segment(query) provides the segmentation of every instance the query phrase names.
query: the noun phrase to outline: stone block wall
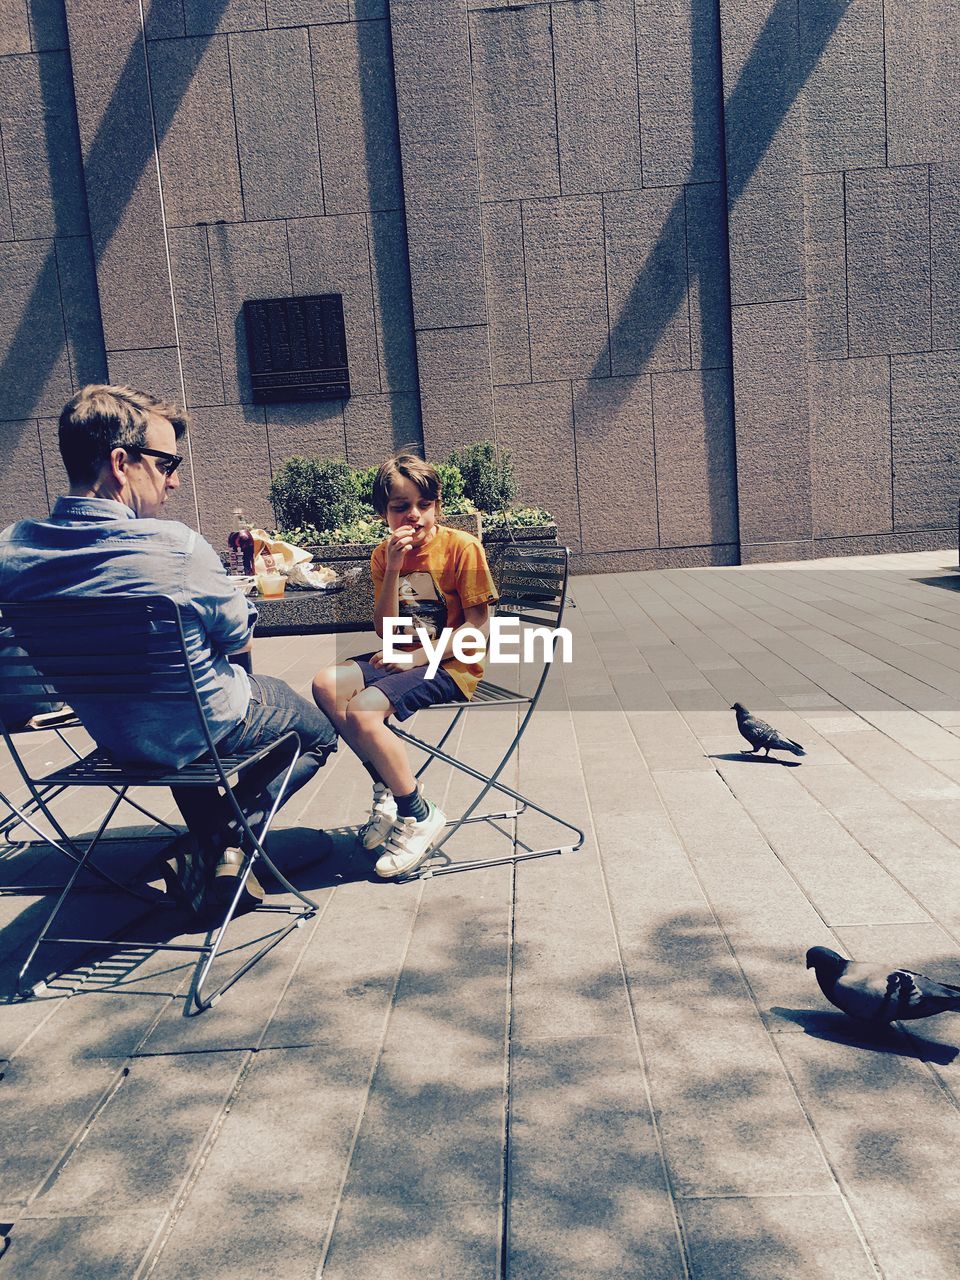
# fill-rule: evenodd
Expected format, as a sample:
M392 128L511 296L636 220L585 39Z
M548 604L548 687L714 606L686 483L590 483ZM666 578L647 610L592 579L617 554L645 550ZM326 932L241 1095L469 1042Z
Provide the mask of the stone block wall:
M956 159L960 158L960 135L943 123L959 116L960 8L875 0L804 0L798 5L757 0L748 5L721 0L727 168L741 556L744 561L951 544L955 497L960 490L960 402L955 391L960 355L952 311L958 280Z
M62 488L64 475L56 444L56 418L63 403L82 383L104 378L106 367L63 6L5 4L0 38L0 377L0 519L4 524L23 515L43 511Z
M949 544L960 483L960 133L960 10L950 0L554 0L152 0L82 0L8 0L0 45L0 518L45 509L62 485L54 416L76 386L109 376L186 401L194 423L177 513L220 544L235 504L269 524L269 477L293 453L317 453L366 464L409 442L440 458L452 447L487 437L514 451L524 496L551 508L582 570L731 562ZM254 406L240 312L244 299L326 291L343 293L352 394L345 402Z

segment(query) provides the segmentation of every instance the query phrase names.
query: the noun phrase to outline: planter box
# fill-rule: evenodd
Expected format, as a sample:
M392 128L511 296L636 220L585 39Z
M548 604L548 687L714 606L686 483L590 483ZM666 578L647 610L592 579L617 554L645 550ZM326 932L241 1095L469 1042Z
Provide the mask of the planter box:
M269 600L253 597L260 614L255 634L260 636L323 633L372 629L374 594L369 561L376 544L355 543L311 548L315 562L330 568L348 581L342 590L332 592L288 590L281 599ZM504 551L511 541L507 533L498 533L482 537L495 582L499 582L499 567ZM557 543L557 530L554 525L515 531L516 541ZM449 517L444 523L474 533L478 530L479 516Z

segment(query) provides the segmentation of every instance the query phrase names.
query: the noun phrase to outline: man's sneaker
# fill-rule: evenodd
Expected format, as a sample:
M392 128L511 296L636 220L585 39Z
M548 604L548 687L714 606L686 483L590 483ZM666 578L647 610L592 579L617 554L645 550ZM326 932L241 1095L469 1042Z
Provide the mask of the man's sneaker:
M397 818L397 805L391 791L381 783L374 783L373 800L369 819L360 829L358 834L364 848L369 851L373 851L384 844Z
M161 864L158 869L164 880L167 894L180 904L196 914L202 912L210 879L211 859L202 852L194 836L188 832L178 837L161 853Z
M245 859L243 851L235 846L224 850L216 867L209 895L218 906L225 907L232 899ZM264 899L264 889L251 869L246 879L243 893L238 904L238 910L247 910L257 907Z
M377 875L383 878L393 878L410 873L420 866L430 853L446 823L445 814L431 802L427 801L429 812L423 820L418 822L412 817L398 817L387 838L384 852L378 860L375 868Z

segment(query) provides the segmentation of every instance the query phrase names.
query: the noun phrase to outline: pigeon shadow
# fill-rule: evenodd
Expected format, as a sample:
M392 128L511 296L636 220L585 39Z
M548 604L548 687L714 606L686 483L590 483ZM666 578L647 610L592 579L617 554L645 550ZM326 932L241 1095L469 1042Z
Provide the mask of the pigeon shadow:
M769 764L792 768L800 766L801 762L782 759L777 757L755 755L748 752L730 752L710 755L706 758L714 760L735 761L757 764Z
M925 1039L911 1032L896 1029L888 1024L874 1025L856 1022L843 1013L821 1010L791 1009L773 1006L770 1012L803 1028L806 1034L819 1039L875 1052L915 1058L940 1065L947 1065L955 1059L960 1051L957 1047Z

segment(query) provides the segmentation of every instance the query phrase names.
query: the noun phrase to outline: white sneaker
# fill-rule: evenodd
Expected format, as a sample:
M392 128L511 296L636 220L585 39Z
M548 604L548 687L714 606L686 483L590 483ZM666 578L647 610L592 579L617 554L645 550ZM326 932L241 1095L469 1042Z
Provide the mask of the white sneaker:
M418 823L413 817L397 818L387 838L385 850L376 863L375 872L382 878L393 878L410 873L420 866L430 853L446 823L446 815L431 802L427 801L429 811L426 817Z
M358 834L364 848L369 851L373 851L384 844L397 818L397 806L391 791L383 783L374 783L373 798L369 819L360 829Z

